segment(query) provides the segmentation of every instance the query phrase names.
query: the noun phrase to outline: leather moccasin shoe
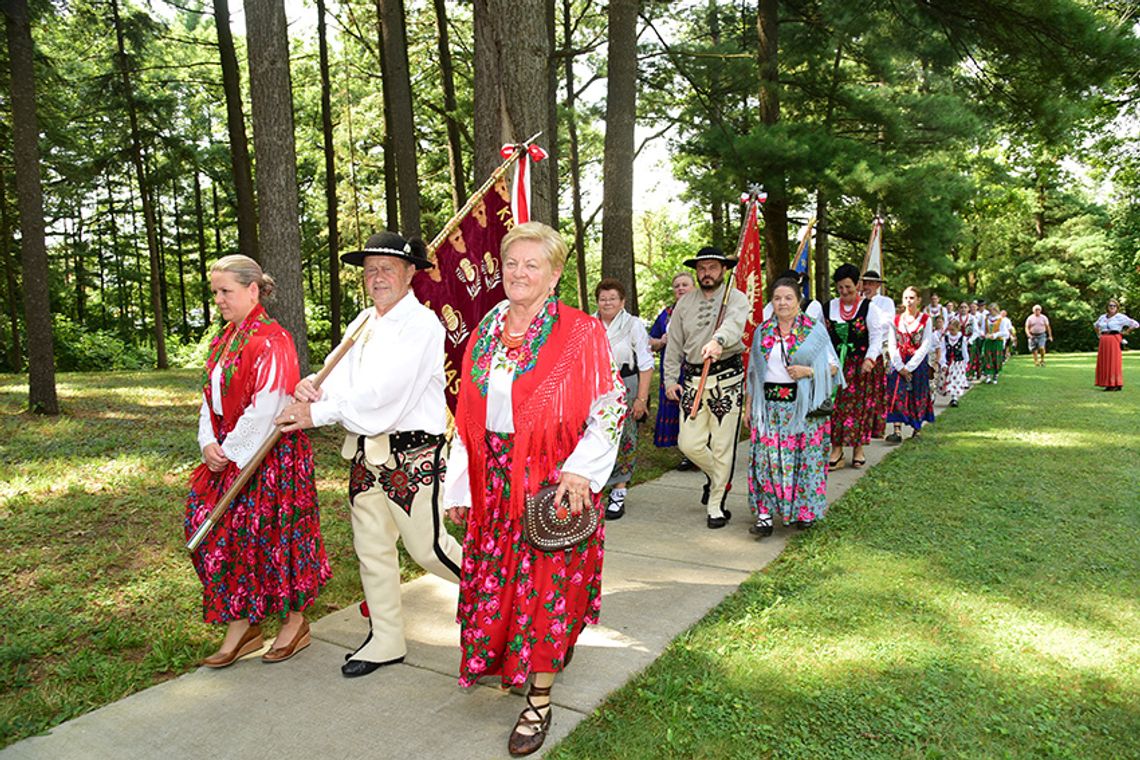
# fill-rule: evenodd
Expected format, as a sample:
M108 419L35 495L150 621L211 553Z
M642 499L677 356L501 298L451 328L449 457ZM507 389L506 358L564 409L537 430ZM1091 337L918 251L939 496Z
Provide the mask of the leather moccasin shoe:
M228 651L220 650L202 660L201 664L209 668L218 669L228 667L242 657L256 651L264 646L264 642L260 625L250 625L235 648Z
M301 625L291 641L282 645L280 641L275 640L272 648L262 656L262 662L273 663L285 661L311 644L311 637L309 625L307 620L303 620Z
M384 666L400 663L404 661L405 657L400 657L392 660L381 662L375 662L353 659L348 660L341 668L342 674L349 678L365 676Z

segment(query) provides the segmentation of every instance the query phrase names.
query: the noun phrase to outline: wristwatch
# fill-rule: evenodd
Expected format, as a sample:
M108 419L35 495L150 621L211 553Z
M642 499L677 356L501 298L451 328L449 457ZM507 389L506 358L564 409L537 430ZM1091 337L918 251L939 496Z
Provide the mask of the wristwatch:
M726 346L726 341L722 336L718 335L714 335L714 339L722 348Z

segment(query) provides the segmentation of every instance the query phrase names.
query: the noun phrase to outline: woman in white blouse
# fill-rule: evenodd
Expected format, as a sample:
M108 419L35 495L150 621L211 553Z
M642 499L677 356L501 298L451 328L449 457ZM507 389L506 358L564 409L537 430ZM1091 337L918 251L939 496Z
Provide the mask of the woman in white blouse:
M1121 391L1123 384L1122 361L1122 336L1139 327L1140 323L1121 312L1119 302L1115 299L1109 299L1105 313L1096 320L1095 327L1099 335L1099 345L1095 379L1095 385L1107 391Z
M933 344L933 321L928 312L922 311L917 288L909 287L902 292L903 311L895 317L892 330L888 333L889 349L892 367L887 379L889 406L887 422L894 424L894 431L885 439L891 443L901 443L901 424L907 424L913 428L912 437L919 437L923 423L934 421L933 402L930 385L930 367L927 360Z
M525 497L556 483L555 504L567 495L571 513L595 509L601 518L600 493L613 469L626 410L623 383L614 363L605 330L598 320L558 301L555 292L569 250L556 231L534 221L514 227L502 240L505 301L490 311L472 335L465 350L456 418L456 437L448 460L444 504L452 520L466 525L457 617L461 627L460 686L471 687L483 676L497 676L504 687L522 686L532 679L526 703L507 742L512 755L528 754L541 747L551 722L550 691L556 674L571 662L575 642L585 625L597 623L600 605L604 526L569 549L542 552L522 537Z
M625 386L627 407L627 413L622 432L617 460L606 485L611 488L606 508L606 520L618 520L624 515L627 486L635 467L639 423L648 415L648 399L653 370L653 360L648 333L642 322L625 310L626 289L616 278L605 278L596 286L595 295L598 310L596 314L606 329L614 359Z
M273 646L261 659L272 663L290 658L311 642L304 613L331 575L321 536L311 447L304 431L285 433L258 466L250 480L191 558L204 587L204 614L207 622L228 624L221 649L201 663L211 668L223 668L263 646L261 623L272 616L285 620ZM251 258L233 254L217 260L209 277L217 311L226 323L213 339L207 360L198 435L203 462L192 474L184 524L188 539L199 528L221 495L227 490L274 429L274 421L300 378L293 337L267 314L259 301L273 292L274 282Z

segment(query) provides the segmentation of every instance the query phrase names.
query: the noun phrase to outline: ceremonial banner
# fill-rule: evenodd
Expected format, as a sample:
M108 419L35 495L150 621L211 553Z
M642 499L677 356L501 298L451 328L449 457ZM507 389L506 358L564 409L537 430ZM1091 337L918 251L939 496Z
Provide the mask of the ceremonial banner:
M529 163L546 159L546 151L532 143L536 135L522 145L505 145L500 152L504 161L430 244L428 253L435 266L415 273L412 285L417 298L436 313L446 330L445 387L447 402L451 411L455 410L464 348L470 334L490 309L504 299L500 253L501 241L512 227L529 220ZM516 166L514 188L509 185L505 174L513 161Z
M809 272L811 256L811 238L815 221L813 217L804 229L793 263L792 267L797 273L804 275L802 289L803 298L810 298L810 279Z
M752 306L745 327L743 341L745 350L743 357L746 371L752 337L756 329L763 320L763 266L761 237L759 226L759 213L760 205L767 197L766 193L756 191L742 195L741 201L749 204L746 213L737 250L738 263L736 267L734 285L745 294Z
M882 263L882 259L881 242L883 221L881 217L876 216L873 221L871 233L861 272L864 273L869 270L878 272L881 277L885 276Z

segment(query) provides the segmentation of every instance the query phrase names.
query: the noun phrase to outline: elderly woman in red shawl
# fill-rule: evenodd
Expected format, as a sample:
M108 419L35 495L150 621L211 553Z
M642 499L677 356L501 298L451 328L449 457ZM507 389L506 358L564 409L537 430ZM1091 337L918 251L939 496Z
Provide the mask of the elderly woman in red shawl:
M207 622L228 624L220 650L202 661L206 667L222 668L263 647L261 623L274 615L285 619L272 648L261 657L266 663L287 660L310 643L309 627L303 615L331 574L321 538L311 445L303 432L283 434L191 559L204 587L204 615ZM274 429L274 420L300 378L293 337L267 314L260 300L271 295L275 284L253 259L238 254L220 258L209 276L215 304L225 324L212 341L206 365L198 438L204 462L192 473L184 523L187 538L193 534Z
M605 330L598 320L557 301L555 290L567 256L567 248L557 232L542 223L530 222L511 229L501 245L506 300L491 310L470 338L464 358L456 420L457 434L448 463L444 501L452 520L466 525L458 614L461 631L460 686L472 686L481 676L498 676L504 688L532 681L526 702L507 743L512 755L526 755L541 747L551 722L550 690L556 674L571 662L575 642L585 626L598 621L603 551L600 493L614 465L626 409L623 384L613 361ZM594 509L600 518L597 531L571 548L547 552L532 547L523 536L522 516L526 496L557 483L556 504L567 494L571 512Z

